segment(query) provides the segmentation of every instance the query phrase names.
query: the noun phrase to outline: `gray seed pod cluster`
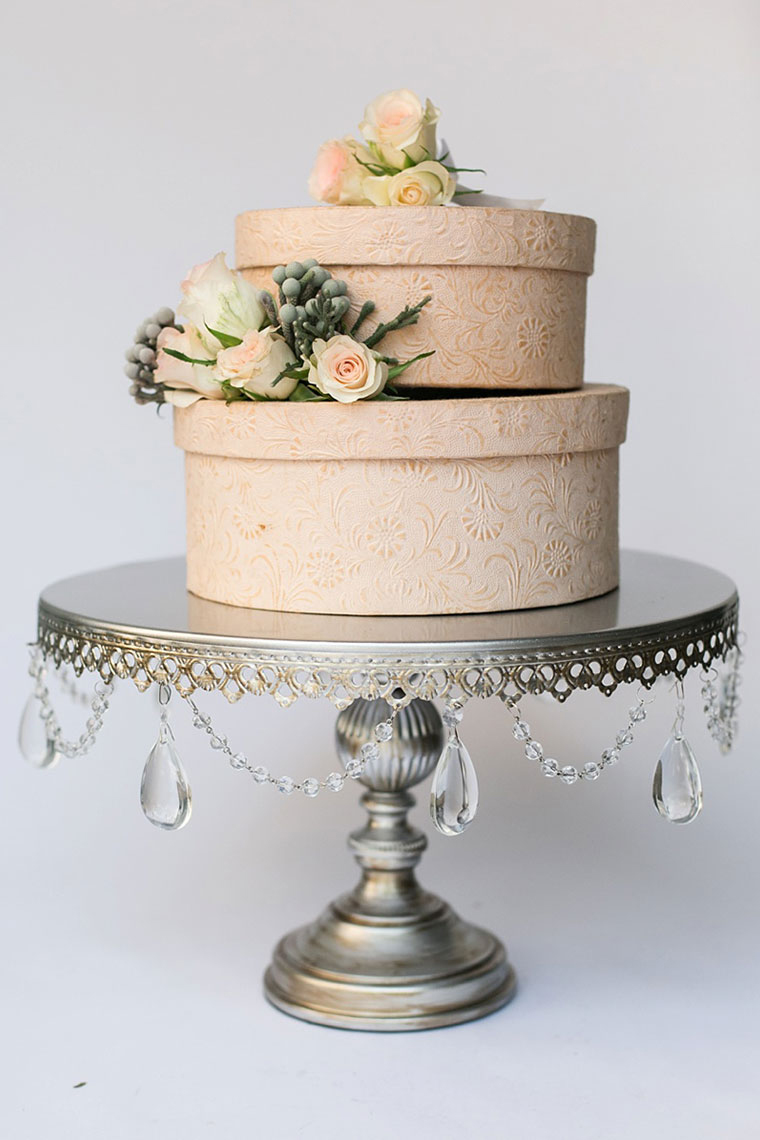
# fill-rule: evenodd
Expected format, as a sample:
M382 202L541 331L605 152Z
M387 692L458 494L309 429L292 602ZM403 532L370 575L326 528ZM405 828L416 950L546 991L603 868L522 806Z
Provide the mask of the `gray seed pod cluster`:
M175 324L175 315L172 309L163 306L155 313L144 320L135 333L134 343L126 350L125 357L127 362L124 369L125 373L131 382L130 393L138 404L157 403L164 403L163 385L155 382L155 376L157 349L157 339L162 329L166 327L182 328Z
M311 354L314 339L328 339L343 330L343 321L350 308L347 283L333 278L329 271L312 259L307 259L302 262L292 262L285 266L276 266L271 275L279 290L279 313L271 294L263 290L259 298L273 323L279 323L283 336L297 356L308 358Z

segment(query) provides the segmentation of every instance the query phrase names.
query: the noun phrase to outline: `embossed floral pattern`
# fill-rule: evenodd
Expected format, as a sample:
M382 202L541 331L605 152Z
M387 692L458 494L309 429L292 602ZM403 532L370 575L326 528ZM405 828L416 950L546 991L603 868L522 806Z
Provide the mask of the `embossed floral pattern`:
M377 262L384 262L386 258L393 255L399 248L403 248L407 235L405 227L390 220L381 228L373 228L367 239L367 252L370 263Z
M517 344L524 355L532 359L537 359L545 356L549 343L549 334L546 326L539 318L531 316L522 321L517 330Z
M561 540L552 540L544 547L541 557L541 562L547 574L553 578L563 578L569 573L572 562L572 554L566 543Z
M236 218L236 256L238 267L275 265L309 253L321 263L380 264L527 266L567 270L585 274L592 273L596 224L589 218L543 211L470 206L440 210L423 207L405 207L400 217L394 208L346 207L339 209L311 207L248 211Z
M311 551L307 557L305 566L307 575L318 588L334 589L345 577L345 570L337 554L331 551Z
M525 240L528 247L538 252L545 252L554 248L558 243L557 227L551 215L537 212L528 219L525 230Z
M592 272L595 228L589 219L544 212L477 207L439 209L406 207L402 210L354 207L316 208L256 211L241 215L237 224L237 262L246 277L259 287L268 287L272 266L309 253L347 282L355 297L371 296L377 303L377 315L397 310L400 300L417 301L420 295L433 295L418 325L390 334L386 351L404 360L433 348L435 353L398 378L398 386L503 389L570 389L582 385L587 274Z
M403 526L399 518L388 516L370 520L366 530L366 541L370 550L384 558L388 558L401 550L405 542L406 534Z
M490 503L483 500L469 505L465 508L462 517L462 523L467 534L477 541L489 540L498 537L504 526L504 521L494 509L494 502L492 498Z
M193 593L229 604L270 609L341 613L440 613L479 612L550 605L582 599L610 590L617 582L617 446L624 436L627 396L623 389L600 387L563 395L407 402L334 408L323 405L197 405L175 412L176 440L187 449L188 583ZM500 405L513 405L526 413L515 422L494 412ZM551 440L567 444L564 455L551 450Z
M365 266L341 264L333 267L334 274L346 280L354 297L373 297L380 315L397 311L399 304L430 294L432 298L418 324L391 334L382 342L385 351L403 360L434 348L435 354L401 375L395 383L400 387L568 390L582 385L586 294L586 277L576 273L558 273L544 269L477 266ZM262 289L268 286L272 269L244 269L244 276ZM371 317L366 324L367 331L376 323Z
M581 515L579 524L582 535L587 539L592 541L598 537L603 525L602 503L597 499L592 499L586 505Z

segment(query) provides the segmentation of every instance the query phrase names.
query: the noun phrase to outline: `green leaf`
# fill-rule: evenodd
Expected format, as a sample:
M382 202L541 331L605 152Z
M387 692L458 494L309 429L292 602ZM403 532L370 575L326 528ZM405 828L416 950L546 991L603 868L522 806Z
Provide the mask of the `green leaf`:
M267 398L256 393L247 391L244 389L235 387L226 379L221 385L222 391L226 399L226 403L240 402L245 400L257 402L266 401Z
M296 379L300 381L306 379L310 369L295 365L291 365L279 373L271 383L270 387L274 388L282 379L287 378Z
M387 166L374 163L367 163L361 159L356 155L356 160L360 166L366 168L369 172L375 176L383 176L387 174L391 175L397 173L396 169Z
M453 173L464 172L472 172L481 173L485 175L487 173L484 169L480 168L464 168L460 167L450 166L444 164L446 170Z
M394 175L399 172L399 168L392 165L384 158L378 145L373 142L368 142L367 147L374 156L375 162L372 164L380 174ZM359 164L370 169L370 166L359 158L358 154L354 153Z
M471 189L465 189L467 190L455 191L453 197L470 195L483 193L482 189L473 190Z
M393 380L416 362L420 360L434 355L435 350L431 350L420 354L405 362L394 366L389 369L388 376L388 380Z
M206 324L207 329L222 345L224 349L238 346L242 343L242 339L220 331L213 329Z
M163 348L160 350L179 360L196 365L207 366L213 366L216 362L212 359L200 359L192 358L176 350L168 348Z
M410 399L408 397L393 393L390 393L386 391L382 391L370 399L380 401L402 401Z
M299 383L289 398L290 401L296 402L328 401L328 397L316 391L303 383Z

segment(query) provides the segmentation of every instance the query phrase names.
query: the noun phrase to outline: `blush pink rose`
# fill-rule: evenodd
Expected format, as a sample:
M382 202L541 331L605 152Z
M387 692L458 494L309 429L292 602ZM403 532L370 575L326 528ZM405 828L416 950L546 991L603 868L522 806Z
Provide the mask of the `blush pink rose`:
M317 339L313 343L310 364L309 381L323 394L331 397L339 402L347 403L374 397L383 390L387 381L388 367L379 355L365 345L344 334L338 334L326 341Z
M357 205L366 204L366 197L363 191L363 182L366 171L357 160L357 154L362 148L353 140L347 138L343 140L330 140L320 147L308 183L309 192L315 200L335 205Z
M245 333L241 344L221 351L212 370L215 379L220 383L228 381L233 387L246 390L269 399L284 400L290 396L297 384L297 380L289 377L284 377L272 388L272 383L281 372L297 360L284 339L268 328L262 331L250 330Z
M437 158L436 127L440 113L428 98L424 105L415 93L407 89L398 89L380 96L367 106L360 128L365 141L374 145L385 161L398 170L407 166L407 159L415 163Z
M220 399L224 396L219 382L212 377L213 367L194 364L180 360L163 350L170 349L193 359L214 359L213 354L208 351L196 328L187 322L182 332L172 327L164 327L158 334L155 380L167 386L164 394L167 403L177 406L188 406L201 398Z

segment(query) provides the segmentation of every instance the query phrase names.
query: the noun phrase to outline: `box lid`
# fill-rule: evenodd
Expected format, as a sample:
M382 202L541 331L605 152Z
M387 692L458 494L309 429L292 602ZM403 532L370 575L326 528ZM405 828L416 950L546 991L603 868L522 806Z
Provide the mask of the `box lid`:
M319 206L248 211L236 218L236 262L238 268L269 267L312 256L325 265L469 265L527 267L568 270L589 275L593 270L596 224L586 217L535 210L515 210L496 207L379 207Z
M402 401L367 401L344 405L336 402L235 402L228 405L222 401L203 399L186 408L174 408L174 442L186 451L209 455L268 460L472 459L548 454L558 455L618 447L625 439L629 400L628 389L613 385L587 385L575 391L534 395L508 395L492 397L413 399Z

